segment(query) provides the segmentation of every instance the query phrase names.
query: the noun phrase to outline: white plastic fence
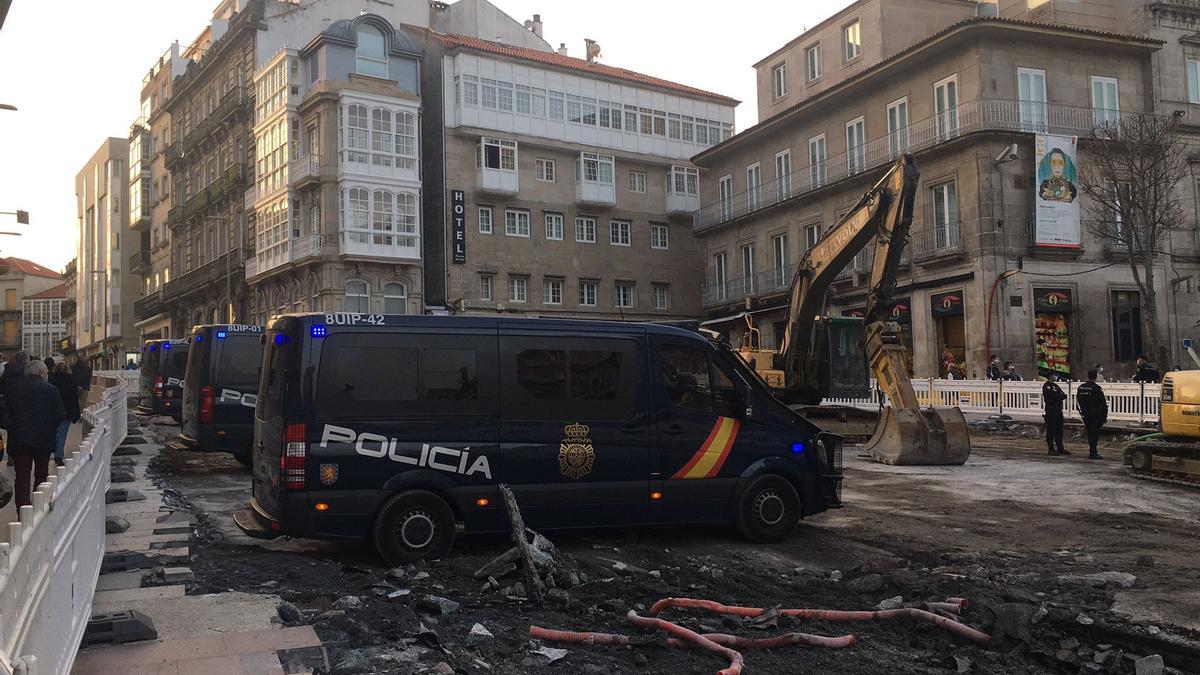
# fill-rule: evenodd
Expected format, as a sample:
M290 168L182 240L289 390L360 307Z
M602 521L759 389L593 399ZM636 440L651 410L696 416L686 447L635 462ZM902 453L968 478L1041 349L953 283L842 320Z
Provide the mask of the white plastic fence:
M106 370L93 373L98 376L114 378L124 381L127 387L127 392L129 396L137 397L140 386L140 372L137 370Z
M932 379L913 380L914 391L922 405L957 406L966 414L989 415L1006 414L1017 420L1041 420L1043 413L1042 382L1031 381L952 380ZM1101 383L1109 405L1109 422L1156 423L1159 417L1161 385L1148 383ZM827 403L874 410L879 407L879 391L872 380L870 397L863 399L827 399ZM1058 383L1068 397L1064 410L1067 419L1079 419L1075 393L1081 382Z
M127 429L126 381L100 376L95 378L91 396L95 402L83 412L85 436L73 457L69 454L64 465L32 494L32 505L20 508L19 521L0 524L8 528L8 543L0 544L0 674L55 675L70 672L90 614L104 549L105 494L110 482L110 466L113 450L125 437Z

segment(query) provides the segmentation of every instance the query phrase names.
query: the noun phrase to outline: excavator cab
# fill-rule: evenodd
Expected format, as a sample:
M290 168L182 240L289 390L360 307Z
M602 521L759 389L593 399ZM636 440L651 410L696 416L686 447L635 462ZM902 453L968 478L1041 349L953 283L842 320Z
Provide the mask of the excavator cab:
M870 395L868 363L863 348L864 324L862 319L855 317L832 317L825 317L817 323L818 331L815 347L815 356L819 361L816 368L809 371L817 373L819 390L828 398L865 398Z

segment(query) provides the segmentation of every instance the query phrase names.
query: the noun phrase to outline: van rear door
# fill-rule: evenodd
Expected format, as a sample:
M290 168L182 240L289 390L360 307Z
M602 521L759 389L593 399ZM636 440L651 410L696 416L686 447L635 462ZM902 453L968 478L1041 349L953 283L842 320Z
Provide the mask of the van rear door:
M502 329L500 341L501 421L501 452L495 468L497 480L511 485L529 522L541 527L570 527L639 523L645 520L650 490L650 437L648 429L648 395L644 382L644 342L637 335L619 334L574 337L540 332L519 333Z
M198 328L193 334L188 352L188 361L183 380L184 384L182 400L182 415L181 436L194 441L199 440L198 412L200 391L208 379L202 375L208 370L208 359L212 346L205 331Z
M228 333L224 331L216 331L218 339L214 340L215 375L211 383L214 387L214 421L219 436L224 431L222 447L248 449L251 441L262 352L260 333Z
M281 475L280 459L284 444L283 433L285 414L299 418L301 389L299 354L302 348L300 337L290 335L290 324L296 323L288 320L276 320L264 337L264 351L258 388L259 394L255 415L252 457L252 492L254 500L268 515L278 516L281 503L283 486Z

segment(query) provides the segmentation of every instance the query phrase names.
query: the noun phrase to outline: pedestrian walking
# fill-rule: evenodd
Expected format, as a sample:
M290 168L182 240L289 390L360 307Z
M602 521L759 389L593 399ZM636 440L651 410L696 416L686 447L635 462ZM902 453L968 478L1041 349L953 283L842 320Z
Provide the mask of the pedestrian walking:
M26 367L30 359L28 353L24 351L17 351L4 367L3 373L0 377L0 394L6 393L8 388L24 380Z
M53 374L55 372L55 368L56 364L52 356L48 356L43 360L46 366L49 373Z
M1063 429L1064 421L1063 406L1068 397L1054 380L1048 379L1043 385L1042 392L1045 426L1045 436L1049 455L1054 456L1071 454L1065 448L1063 442Z
M1084 423L1089 449L1089 459L1101 459L1097 447L1101 428L1107 422L1108 408L1105 393L1096 380L1098 373L1093 369L1088 371L1088 381L1078 387L1077 394L1077 402L1079 411Z
M1014 362L1009 361L1005 363L1002 375L1002 379L1013 381L1022 381L1023 378L1016 370Z
M56 431L55 462L57 466L63 466L65 457L65 443L71 425L79 421L81 417L81 411L79 401L79 388L69 368L65 362L60 362L55 368L50 377L49 381L58 391L64 408L65 418L59 425Z
M1000 367L1000 361L999 356L993 355L990 360L986 370L986 376L988 380L1000 380L1005 379L1004 375Z
M13 457L16 469L15 496L17 507L31 504L32 487L43 483L48 475L49 460L55 448L56 434L59 424L67 417L58 390L46 381L47 373L44 362L32 361L25 366L26 378L9 389L7 397L11 419L9 451Z
M1160 379L1159 371L1151 364L1147 360L1144 356L1139 356L1136 362L1136 368L1133 381L1140 383L1158 383Z
M75 377L76 382L79 388L79 406L81 410L87 408L87 397L91 387L92 369L81 356L76 355L75 363L72 367L72 373Z

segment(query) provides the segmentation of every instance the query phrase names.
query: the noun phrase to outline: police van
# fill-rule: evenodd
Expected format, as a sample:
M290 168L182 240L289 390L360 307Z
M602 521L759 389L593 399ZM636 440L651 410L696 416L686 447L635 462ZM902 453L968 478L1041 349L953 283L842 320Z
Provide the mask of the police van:
M208 452L228 452L245 465L249 465L258 382L258 369L261 362L263 326L224 324L195 326L190 333L188 360L182 399L182 423L177 445L187 449Z
M777 400L728 345L711 341L698 332L667 325L564 320L350 314L306 314L274 317L266 331L256 414L251 507L234 518L249 536L369 540L391 564L446 555L458 529L469 533L507 531L508 523L497 487L505 483L515 492L528 526L547 529L677 523L733 523L744 536L758 542L779 541L803 518L840 504L841 437L824 433Z
M182 387L188 359L188 339L162 339L144 341L139 367L140 381L140 393L139 410L146 413L160 415L169 415L179 422L181 418L181 409Z

